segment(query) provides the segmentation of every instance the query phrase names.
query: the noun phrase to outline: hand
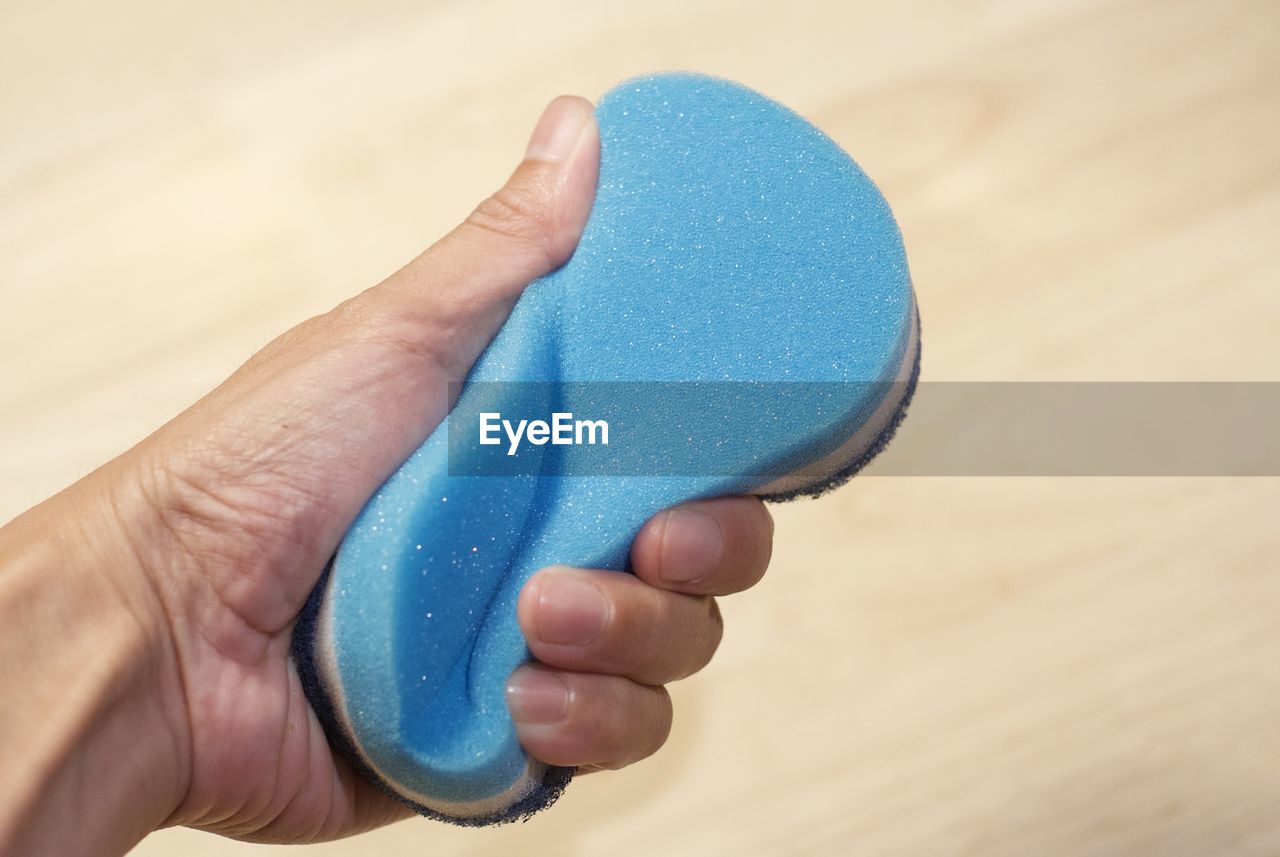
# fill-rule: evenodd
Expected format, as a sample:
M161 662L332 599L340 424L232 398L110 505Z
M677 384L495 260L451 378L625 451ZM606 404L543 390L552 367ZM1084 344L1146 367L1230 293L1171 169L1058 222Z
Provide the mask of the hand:
M588 770L619 768L652 754L665 742L672 721L671 703L662 685L694 674L708 663L720 640L723 624L713 596L748 589L763 576L771 553L772 521L762 502L751 496L691 502L661 513L645 524L632 546L633 577L609 571L555 568L538 571L523 588L518 606L519 622L538 665L519 667L508 684L508 698L522 746L533 755L549 763Z
M0 530L0 633L6 697L23 700L0 716L0 844L24 853L98 853L125 850L157 825L184 824L252 840L307 841L340 837L402 817L406 810L370 787L332 754L288 656L292 622L343 534L368 498L444 417L448 384L462 378L499 328L525 285L567 261L577 243L593 198L600 149L590 103L569 97L554 100L535 129L526 157L507 184L456 229L386 281L275 339L214 391L135 448ZM535 756L553 764L615 769L652 753L665 740L672 712L662 684L698 671L712 655L722 630L713 595L746 589L764 573L773 528L762 504L752 497L690 503L650 520L632 548L636 576L559 567L535 574L520 597L518 620L540 665L520 668L512 677L508 697L522 743Z

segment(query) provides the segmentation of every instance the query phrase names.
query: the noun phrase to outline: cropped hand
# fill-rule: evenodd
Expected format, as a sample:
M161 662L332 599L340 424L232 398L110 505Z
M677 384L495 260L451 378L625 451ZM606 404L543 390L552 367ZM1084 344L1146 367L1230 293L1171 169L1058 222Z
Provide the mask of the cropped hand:
M159 825L188 825L254 841L308 841L336 838L389 822L408 812L363 781L334 753L305 698L288 648L295 618L345 531L369 497L445 416L449 384L463 379L529 282L563 264L574 250L592 204L600 146L590 103L565 96L549 105L515 174L462 224L387 280L276 338L210 394L131 450L0 530L0 669L6 698L0 733L0 851L26 854L121 853ZM757 498L698 501L661 513L647 524L632 547L634 574L552 567L533 576L519 598L518 619L538 663L519 668L511 679L507 697L522 743L531 754L549 763L590 769L622 767L655 751L664 742L673 715L663 685L703 668L720 640L721 621L713 596L745 589L765 573L773 525Z

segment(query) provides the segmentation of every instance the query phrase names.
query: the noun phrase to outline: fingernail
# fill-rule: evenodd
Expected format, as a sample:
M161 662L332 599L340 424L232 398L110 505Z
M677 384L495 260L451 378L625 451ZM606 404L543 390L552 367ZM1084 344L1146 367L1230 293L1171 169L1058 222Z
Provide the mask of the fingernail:
M510 678L506 691L508 706L513 719L519 723L530 724L553 724L563 719L568 708L569 688L557 674L551 671L534 667L520 667Z
M562 96L553 100L544 111L533 132L526 151L526 159L557 163L567 160L572 153L591 114L589 106L579 99L566 96Z
M711 515L688 509L674 509L667 512L663 531L661 567L663 579L669 582L683 584L693 583L707 576L716 568L723 554L723 535L719 524Z
M540 641L551 644L585 646L597 639L602 631L608 616L608 605L602 592L596 585L571 573L549 573L538 581L536 631Z

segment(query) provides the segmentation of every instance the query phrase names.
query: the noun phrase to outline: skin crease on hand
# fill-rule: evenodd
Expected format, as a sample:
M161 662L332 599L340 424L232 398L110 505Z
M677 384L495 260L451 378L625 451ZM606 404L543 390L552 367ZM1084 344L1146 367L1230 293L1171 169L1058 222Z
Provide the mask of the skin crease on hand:
M590 103L563 96L548 106L514 175L461 225L387 280L275 339L214 391L131 450L0 530L0 678L5 685L0 734L0 854L119 854L161 825L187 825L257 842L336 839L407 815L333 756L288 656L292 623L328 558L367 499L446 414L449 382L461 379L506 318L524 285L567 261L585 224L596 182L600 146ZM771 551L772 523L759 499L740 497L690 503L657 515L639 534L631 550L635 575L571 568L548 568L531 577L518 603L518 620L537 662L512 675L507 698L525 749L549 763L590 769L622 767L654 752L665 740L673 715L664 685L705 666L721 638L721 620L712 596L743 590L762 577Z

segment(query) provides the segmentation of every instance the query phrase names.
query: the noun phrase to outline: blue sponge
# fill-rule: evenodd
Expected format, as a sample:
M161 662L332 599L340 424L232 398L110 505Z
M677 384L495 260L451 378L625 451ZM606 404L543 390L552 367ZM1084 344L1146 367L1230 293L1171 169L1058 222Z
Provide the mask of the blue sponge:
M890 211L877 189L837 145L790 110L738 84L691 74L667 74L628 81L607 94L596 108L602 143L599 191L578 249L566 266L528 286L503 328L476 364L451 415L373 497L349 531L296 628L295 652L309 695L336 746L374 782L426 815L479 825L523 817L556 799L572 772L540 764L521 751L505 702L505 680L529 655L515 618L517 593L535 570L556 563L625 570L630 543L643 523L658 510L690 498L749 492L774 500L818 493L848 477L886 444L910 400L919 367L918 321L902 241ZM588 414L594 406L640 432L614 428L608 445L526 444L513 455L506 434L497 446L477 443L484 413L524 418L544 406L556 412Z

